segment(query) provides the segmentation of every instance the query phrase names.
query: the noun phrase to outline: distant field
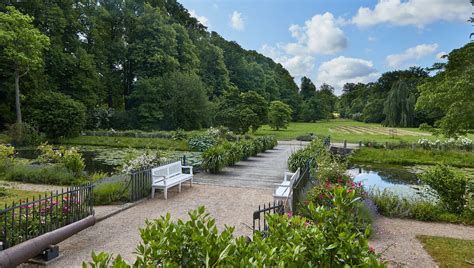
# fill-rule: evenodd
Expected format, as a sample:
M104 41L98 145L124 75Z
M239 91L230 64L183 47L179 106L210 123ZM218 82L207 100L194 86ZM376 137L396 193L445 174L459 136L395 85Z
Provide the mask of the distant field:
M307 135L311 133L318 135L327 135L331 136L331 140L340 142L346 140L349 142L370 141L381 142L397 142L401 141L410 142L416 142L419 138L437 139L429 133L421 131L416 128L392 128L384 127L379 124L371 124L343 119L335 119L333 120L321 121L314 123L292 122L287 129L277 131L273 130L267 125L263 126L257 131L256 135L275 135L278 140L289 140L294 139L298 136ZM470 135L471 140L474 135Z

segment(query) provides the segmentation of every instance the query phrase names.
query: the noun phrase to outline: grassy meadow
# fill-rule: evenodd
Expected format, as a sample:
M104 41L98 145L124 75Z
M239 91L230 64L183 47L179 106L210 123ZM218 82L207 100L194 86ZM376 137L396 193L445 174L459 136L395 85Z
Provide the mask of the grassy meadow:
M349 142L369 141L374 142L416 142L419 138L437 139L429 133L421 131L417 128L392 128L384 127L378 124L365 123L347 119L334 119L330 120L319 121L314 123L300 122L291 122L287 129L282 129L278 131L272 129L267 125L261 127L256 133L256 135L273 135L279 140L292 140L299 136L307 135L310 133L317 135L331 136L331 141L341 142L345 140Z
M424 248L430 255L440 267L473 267L474 259L474 240L465 240L443 237L438 237L430 236L420 235L416 237L422 243Z

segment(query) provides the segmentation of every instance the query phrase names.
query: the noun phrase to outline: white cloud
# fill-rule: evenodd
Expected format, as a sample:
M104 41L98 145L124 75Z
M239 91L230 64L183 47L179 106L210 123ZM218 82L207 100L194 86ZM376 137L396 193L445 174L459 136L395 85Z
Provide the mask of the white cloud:
M230 19L231 27L239 31L243 31L245 27L244 19L243 18L241 13L237 11L234 11L230 17Z
M468 0L410 0L406 1L394 0L380 0L373 9L366 7L360 7L356 15L352 18L352 22L360 27L371 26L382 23L387 23L397 25L414 25L418 27L422 27L433 22L438 20L451 21L466 21L472 11L472 7Z
M374 42L378 39L376 37L370 36L368 38L369 43L370 42Z
M440 60L446 60L446 59L442 57L446 55L449 53L447 53L443 51L444 52L440 52L436 54L436 58Z
M305 27L304 27L306 39L304 39L307 43L308 49L312 52L320 54L333 54L347 47L347 40L345 36L343 31L337 26L337 22L332 14L327 12L322 15L319 14L314 16L309 20L305 22Z
M338 26L342 24L342 19L337 19L329 12L324 14L316 14L302 25L290 25L289 30L295 41L290 43L280 44L273 46L263 45L260 51L265 55L280 63L298 80L303 76L311 76L314 72L315 60L315 56L319 54L334 54L347 47L347 39L344 33Z
M340 56L329 61L322 63L319 68L317 74L317 83L326 83L334 86L336 90L336 94L340 94L342 88L345 83L356 83L360 82L365 83L375 81L380 75L374 67L372 62L367 60L355 58L351 58Z
M438 44L434 43L435 44L421 44L411 48L409 48L402 53L389 55L386 58L387 64L391 67L400 67L405 63L408 61L412 60L416 60L431 54L435 52L438 48Z
M207 27L210 27L210 24L208 18L204 16L199 16L196 12L195 10L190 10L189 12L191 16L195 18L203 25Z

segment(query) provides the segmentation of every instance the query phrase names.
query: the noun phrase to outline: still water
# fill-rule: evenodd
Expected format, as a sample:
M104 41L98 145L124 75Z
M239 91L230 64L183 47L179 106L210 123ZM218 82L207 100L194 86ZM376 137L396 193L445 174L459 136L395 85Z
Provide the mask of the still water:
M347 170L348 174L353 177L355 182L362 182L366 190L377 189L382 191L386 189L395 192L400 195L407 196L413 196L419 194L422 185L417 176L418 175L402 166L388 165L390 166L382 165L378 165L374 166L370 165L360 165L356 164Z

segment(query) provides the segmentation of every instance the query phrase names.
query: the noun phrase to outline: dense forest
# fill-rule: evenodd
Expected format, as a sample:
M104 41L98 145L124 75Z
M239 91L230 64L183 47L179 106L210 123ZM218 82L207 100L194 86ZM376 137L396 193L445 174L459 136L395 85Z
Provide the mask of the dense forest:
M11 1L16 10L33 18L32 25L50 40L42 49L40 62L25 67L20 82L24 121L37 126L44 131L40 116L52 107L62 111L56 115L68 114L68 108L85 111L85 116L78 115L75 121L83 121L86 128L192 129L217 124L215 110L219 108L224 92L250 93L262 98L266 104L276 99L291 105L293 112L299 109L298 87L286 69L272 60L256 52L243 49L236 42L228 41L215 32L209 33L179 2L167 0L87 1L60 0L55 1ZM15 62L7 56L5 43L0 51L0 127L17 122L15 115ZM0 11L5 12L8 5L0 4Z
M169 130L181 128L188 130L222 124L239 133L255 130L263 124L280 125L289 120L282 117L289 113L292 120L311 122L337 116L394 127L434 126L449 129L443 132L449 136L472 131L474 123L469 114L473 115L473 42L446 55L447 63L438 63L430 68L413 67L409 69L386 72L374 83L345 84L341 97L334 96L334 87L323 83L318 89L309 78L303 77L299 86L283 66L257 52L243 49L238 43L226 40L215 32L210 32L176 0L56 0L52 1L12 1L0 5L0 99L0 129L20 127L39 130L50 137L74 136L84 129L118 129Z

